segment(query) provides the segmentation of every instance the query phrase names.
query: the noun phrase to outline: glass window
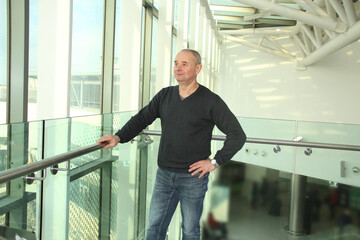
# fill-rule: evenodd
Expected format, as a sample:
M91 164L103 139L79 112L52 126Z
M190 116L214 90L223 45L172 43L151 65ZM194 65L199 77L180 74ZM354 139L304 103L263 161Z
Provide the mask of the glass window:
M178 24L178 0L174 0L174 5L173 20L173 24L174 28L178 29L177 28Z
M156 95L156 81L157 61L157 53L158 33L158 20L154 15L153 17L152 36L152 41L151 60L151 73L150 92L150 99Z
M100 100L101 90L102 68L103 38L104 0L95 0L91 1L85 0L73 0L73 20L72 43L72 56L71 79L70 114L72 116L78 116L95 114L100 113L100 109L101 105Z
M153 5L158 11L159 9L159 0L153 0Z
M114 66L113 72L114 70L113 83L113 112L119 112L120 110L120 95L119 97L120 89L120 64L121 48L119 43L121 38L121 24L122 26L120 12L121 12L120 5L119 3L116 4L115 29L115 34L114 55Z
M7 1L5 0L0 0L0 124L2 123L6 123L6 116L7 108L6 104L7 94Z
M173 73L174 65L174 61L177 53L176 50L176 43L177 37L174 33L173 35L172 42L172 57L173 61L171 63L171 85L176 85L177 83L177 82Z
M30 0L29 3L29 57L28 90L28 121L36 120L37 94L37 74L38 76L37 70L38 64L37 60L38 56L38 30L39 8L39 0Z

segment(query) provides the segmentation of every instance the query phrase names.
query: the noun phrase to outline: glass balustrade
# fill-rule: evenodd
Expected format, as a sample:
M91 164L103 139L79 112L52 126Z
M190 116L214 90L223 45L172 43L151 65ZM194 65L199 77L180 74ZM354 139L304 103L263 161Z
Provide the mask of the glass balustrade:
M360 174L356 171L360 165L360 152L328 149L286 146L280 146L276 149L277 145L253 143L246 143L243 149L237 154L230 163L220 168L219 183L230 188L230 208L226 224L229 239L358 239L360 223ZM258 119L246 118L239 119L248 137L307 142L351 145L360 146L360 141L358 137L360 129L359 125ZM296 216L296 220L300 221L301 229L295 232L288 228L292 219L291 214L294 208L302 208L301 216ZM294 199L294 192L299 187L293 179L298 176L304 181L300 199ZM222 142L217 142L217 149L221 146Z
M209 188L205 201L202 222L204 240L215 234L221 235L226 233L229 239L321 239L334 237L346 239L359 239L360 206L359 169L359 151L312 148L307 153L308 147L280 146L247 142L240 152L236 154L230 162L210 174ZM46 169L46 178L42 181L37 179L45 175L43 171L34 172L35 180L15 179L0 185L0 233L4 228L8 233L35 239L140 239L145 236L148 214L157 165L157 154L160 136L151 136L151 141L145 140L144 136L138 136L131 143L121 144L110 150L98 150L71 160L69 166L64 162L52 169ZM114 134L135 112L121 113L100 115L5 125L0 125L0 170L3 171L44 159L94 144L99 137L107 133ZM238 118L249 138L257 138L335 144L360 145L358 137L360 129L359 125L306 122L247 118ZM168 239L181 239L181 215L178 208L168 229ZM212 146L213 155L223 145L223 141L213 139ZM160 130L160 121L156 120L148 129L152 130ZM218 223L218 229L214 230L208 221L212 216ZM301 228L294 232L291 224L294 220ZM302 213L293 217L294 209L300 208ZM293 198L297 192L302 194L300 198ZM216 128L214 135L223 135Z

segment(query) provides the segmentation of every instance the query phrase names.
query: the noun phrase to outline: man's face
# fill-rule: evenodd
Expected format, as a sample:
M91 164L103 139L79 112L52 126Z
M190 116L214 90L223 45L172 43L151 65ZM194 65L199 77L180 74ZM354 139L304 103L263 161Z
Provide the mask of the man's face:
M196 59L194 55L191 52L187 51L182 51L177 54L177 55L175 59L174 66L174 73L175 77L179 84L180 83L190 83L195 80L198 73L200 72L201 68L201 64L196 64Z

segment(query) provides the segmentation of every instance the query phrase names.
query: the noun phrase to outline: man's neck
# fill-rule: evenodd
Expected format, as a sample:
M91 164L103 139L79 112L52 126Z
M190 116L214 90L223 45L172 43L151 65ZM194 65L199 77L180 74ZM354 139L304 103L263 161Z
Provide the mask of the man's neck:
M182 98L185 98L189 96L197 90L199 86L199 82L198 84L197 81L195 81L189 84L179 84L179 93Z

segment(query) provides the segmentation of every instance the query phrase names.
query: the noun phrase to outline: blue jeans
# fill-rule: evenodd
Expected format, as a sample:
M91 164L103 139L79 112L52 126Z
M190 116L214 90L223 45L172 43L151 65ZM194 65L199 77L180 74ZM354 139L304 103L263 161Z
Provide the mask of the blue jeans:
M205 174L202 178L198 178L199 174L193 176L189 173L175 173L159 168L157 172L155 184L150 206L149 219L149 224L146 237L147 240L161 240L165 239L168 226L179 201L181 206L183 240L200 240L200 219L203 208L203 202L207 189L208 177L209 173Z

